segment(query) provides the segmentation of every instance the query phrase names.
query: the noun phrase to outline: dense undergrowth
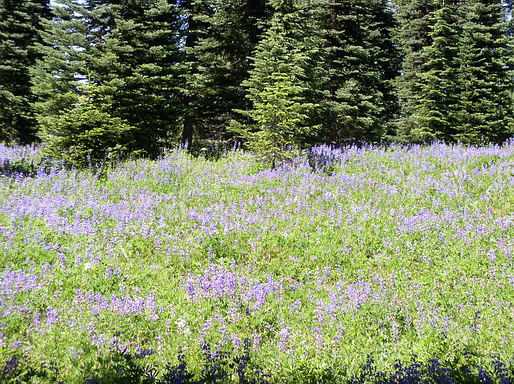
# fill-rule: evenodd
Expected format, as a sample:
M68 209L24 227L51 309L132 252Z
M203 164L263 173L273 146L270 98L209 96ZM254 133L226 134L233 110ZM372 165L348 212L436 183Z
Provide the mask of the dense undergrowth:
M83 170L68 169L38 158L38 148L0 148L0 276L0 377L7 382L119 383L124 382L173 383L232 382L236 383L453 382L509 382L513 381L514 334L514 144L481 148L439 145L404 148L316 148L303 157L275 169L266 169L250 155L235 150L214 161L192 157L182 150L170 151L157 161L134 160L110 168Z

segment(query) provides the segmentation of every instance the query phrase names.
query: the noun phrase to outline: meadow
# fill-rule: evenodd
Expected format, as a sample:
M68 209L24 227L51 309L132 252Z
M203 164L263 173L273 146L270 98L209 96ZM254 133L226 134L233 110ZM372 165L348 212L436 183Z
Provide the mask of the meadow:
M272 170L264 168L259 160L242 151L232 150L215 160L192 156L182 149L170 150L158 160L134 160L101 169L73 170L46 162L41 166L37 147L0 147L0 382L39 383L410 383L510 383L514 376L514 141L502 146L476 147L436 144L431 146L343 148L317 147L290 163Z

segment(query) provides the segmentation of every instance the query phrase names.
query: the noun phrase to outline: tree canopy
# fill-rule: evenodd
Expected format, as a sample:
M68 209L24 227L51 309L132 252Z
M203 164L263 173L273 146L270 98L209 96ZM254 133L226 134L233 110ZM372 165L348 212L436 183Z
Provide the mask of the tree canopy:
M241 141L246 147L276 160L283 148L300 148L316 143L381 142L385 141L426 142L434 140L475 144L500 143L514 134L511 5L500 0L245 0L60 0L51 8L46 0L1 1L0 11L0 141L11 143L59 143L59 128L73 136L82 125L71 126L70 116L79 115L94 122L100 115L122 129L123 135L107 135L109 143L97 140L94 151L118 146L133 155L157 156L163 148L186 142L191 148Z

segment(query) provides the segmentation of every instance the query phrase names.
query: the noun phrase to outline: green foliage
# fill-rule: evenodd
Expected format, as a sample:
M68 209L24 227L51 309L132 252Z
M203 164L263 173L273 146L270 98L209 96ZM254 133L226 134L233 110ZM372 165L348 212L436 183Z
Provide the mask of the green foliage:
M320 88L324 81L324 71L322 67L321 41L307 21L308 10L301 8L282 12L279 7L274 16L270 27L259 44L253 57L254 64L249 79L242 84L249 90L247 97L252 103L252 109L238 112L252 120L249 124L243 124L233 121L230 129L246 141L249 148L257 152L272 166L286 159L289 155L286 150L290 147L297 147L309 141L320 127L316 123L316 115L322 95Z
M399 4L398 16L400 23L397 37L404 54L403 72L397 83L402 105L402 118L400 122L400 135L410 141L425 141L433 140L458 141L474 144L501 143L513 134L513 120L511 116L514 108L512 96L514 89L511 69L512 43L501 0L481 0L445 2L413 0Z
M246 91L240 84L248 79L251 62L250 58L271 16L271 8L265 0L234 0L216 1L196 0L187 5L186 15L188 19L186 34L186 56L183 65L185 69L184 93L187 97L187 105L183 141L192 144L194 130L195 141L205 142L207 140L227 140L231 135L225 130L229 122L240 117L234 110L246 110L251 106L249 100L245 97Z
M307 106L296 92L299 88L294 86L291 76L284 73L272 73L268 79L269 83L261 90L254 94L256 98L253 111L250 115L256 124L248 128L237 122L232 122L232 130L247 141L247 148L263 157L264 161L273 167L290 158L295 154L290 150L301 143L301 138L307 134L311 133L312 127L304 126L306 118L305 111Z
M61 0L53 10L54 16L52 20L46 20L43 24L44 28L42 32L43 44L37 45L41 56L33 70L33 92L37 97L35 104L39 126L43 127L50 123L52 119L59 117L68 110L72 109L78 103L87 82L86 70L87 64L85 54L90 44L89 40L91 36L88 31L88 26L85 22L85 10L82 5L76 3L72 0Z
M401 69L401 76L396 79L396 86L400 100L402 118L398 121L399 135L407 140L413 140L431 138L426 136L426 129L421 129L417 126L416 121L413 117L418 106L418 98L421 92L420 88L423 83L421 77L423 72L422 68L424 61L422 57L424 48L425 49L431 45L431 39L430 34L433 21L432 14L437 8L433 0L409 0L405 1L397 1L397 10L396 17L398 21L398 25L395 31L395 39L401 51L403 59Z
M507 26L501 0L473 0L466 3L463 7L465 14L461 44L459 55L461 75L458 121L456 128L455 140L475 144L482 144L490 142L501 143L514 134L514 121L512 114L514 107L513 95L514 89L512 66L513 41L512 36L507 36Z
M440 140L478 144L503 142L514 133L512 57L513 38L510 1L492 0L447 1L435 0L277 0L59 0L50 13L47 0L1 0L0 8L0 140L29 142L38 139L35 128L51 125L79 103L87 87L96 87L95 103L99 109L126 122L133 128L127 131L127 151L158 157L164 148L182 142L200 148L217 143L228 145L235 139L244 139L247 147L262 154L272 164L282 161L280 151L289 146L300 147L316 143L381 142L398 136L403 140L413 142Z
M62 160L67 163L77 167L95 166L107 161L114 161L128 155L128 150L131 146L129 141L134 128L125 121L117 117L113 117L107 112L101 110L89 100L85 100L74 108L65 112L60 116L49 119L42 129L41 136L45 145L44 153L54 158Z
M61 5L55 7L56 17L46 25L44 36L46 45L40 48L44 56L36 69L34 90L39 96L38 108L40 124L44 126L74 105L83 93L85 86L95 86L101 94L102 108L112 116L126 121L136 129L130 130L132 150L156 157L163 146L169 146L177 141L182 106L178 94L180 69L177 64L180 60L179 47L180 41L178 33L182 23L172 0L134 1L129 3L89 1L85 3L72 0L62 0Z
M35 46L42 39L40 34L42 18L49 16L48 0L1 0L0 5L0 141L29 143L35 141L36 123L33 106L34 96L31 90L31 83L32 77L30 70L39 56Z
M430 31L428 36L431 40L431 44L423 48L420 53L420 60L424 63L420 66L422 71L419 76L419 93L417 97L417 102L413 110L409 135L412 140L419 142L427 142L434 140L452 141L456 132L459 93L460 89L459 81L461 70L457 57L459 50L459 38L461 31L458 20L456 7L449 5L441 8L433 13L430 19Z
M316 17L325 43L324 48L325 52L324 65L328 72L327 82L324 86L327 92L324 102L325 111L322 116L323 130L321 138L325 141L340 144L350 141L363 140L370 142L378 142L391 132L391 123L398 111L398 103L390 82L397 75L400 58L395 48L390 34L395 22L387 1L351 0L326 0L319 2Z
M162 147L170 146L177 142L181 112L183 107L178 96L181 69L177 65L181 60L179 31L183 23L173 0L138 0L129 2L108 1L100 5L91 0L87 7L86 20L93 35L89 48L83 53L88 63L87 69L88 81L101 89L105 107L111 115L125 120L135 127L131 132L134 149L154 157L160 154Z
M514 294L512 252L514 236L510 215L514 207L514 186L512 182L513 145L480 148L440 145L334 150L324 147L317 150L337 166L330 176L304 163L256 172L262 162L243 152L229 153L216 162L192 157L184 151L171 151L157 161L139 159L121 164L100 178L91 170L65 170L23 178L1 178L0 253L5 309L0 361L2 381L82 383L86 380L102 382L138 382L138 376L153 375L155 383L171 381L173 371L193 383L225 373L219 382L244 383L261 378L273 383L375 381L386 378L393 383L414 370L398 372L397 366L438 359L454 382L471 382L471 373L459 380L453 378L468 367L477 378L479 366L489 371L493 383L512 373L513 345L509 337ZM490 356L506 364L507 373L493 369ZM375 359L373 373L367 361L369 356ZM420 380L440 381L420 375ZM7 363L18 356L17 365Z

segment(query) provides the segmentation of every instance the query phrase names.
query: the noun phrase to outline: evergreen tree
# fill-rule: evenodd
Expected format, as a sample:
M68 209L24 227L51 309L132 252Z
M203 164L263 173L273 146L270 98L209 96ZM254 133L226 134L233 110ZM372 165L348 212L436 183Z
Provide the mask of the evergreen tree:
M45 144L42 150L43 154L66 162L77 167L84 167L101 165L106 161L116 161L132 154L130 150L132 137L131 133L134 129L125 121L119 118L113 117L106 111L101 109L97 99L87 96L95 93L86 88L84 94L72 109L67 110L57 117L47 120L40 134Z
M35 48L35 44L41 41L40 31L42 19L50 16L48 0L0 0L0 141L29 143L36 140L36 124L33 108L34 96L31 91L31 75L30 70L39 56Z
M396 40L403 57L401 68L401 73L396 82L401 109L401 117L398 122L399 134L401 138L412 140L418 126L419 116L415 116L418 105L418 100L421 90L423 67L425 63L424 50L432 44L431 30L434 21L433 14L438 8L434 0L398 0L395 5L398 24L395 34Z
M459 95L460 89L459 80L461 72L458 61L459 43L461 33L457 7L447 2L440 9L434 12L431 18L429 37L431 41L430 45L423 48L420 53L421 62L418 87L419 93L415 105L412 105L412 113L410 117L410 138L416 141L443 140L453 142L457 123L457 112L459 108Z
M383 96L384 105L383 120L386 130L385 140L395 139L397 135L397 120L400 115L400 105L395 82L400 75L401 71L402 55L395 41L393 35L398 23L396 19L391 0L376 0L373 4L373 13L374 27L372 31L372 36L373 46L378 48L376 55L376 61L380 70L381 80L378 84L378 88Z
M514 123L512 115L514 108L512 96L513 87L512 68L512 38L508 33L508 26L506 22L501 0L468 0L464 4L465 19L459 53L461 76L460 110L458 116L457 132L455 139L468 143L479 144L491 142L500 143L514 134Z
M124 150L126 155L129 151L128 144L133 128L121 119L112 117L107 110L108 106L99 87L92 86L87 57L93 45L99 43L104 31L92 29L87 7L83 4L72 0L62 0L54 9L54 18L50 21L45 22L45 29L42 35L45 43L38 46L42 57L33 71L34 86L32 91L39 97L36 106L40 128L39 135L45 144L44 150L45 154L65 161L76 166L85 166L106 160L110 156L121 157L120 150Z
M183 139L191 142L193 133L190 120L194 118L196 122L194 128L197 138L220 140L227 139L226 125L237 116L232 110L244 110L249 108L250 104L241 85L244 80L248 79L251 62L250 57L256 46L271 15L271 7L263 0L229 0L219 1L193 0L189 6L189 19L186 44L188 52L186 92L191 95L189 99L190 111L188 125L184 129Z
M89 28L85 20L83 5L77 3L73 0L61 0L53 10L54 18L44 21L42 35L43 43L38 45L38 51L41 56L32 71L33 85L32 91L36 96L35 108L40 128L44 130L53 120L72 108L79 102L84 86L88 82L85 55L90 46L89 37Z
M306 142L318 130L316 113L317 106L322 98L320 91L325 81L321 58L321 39L317 38L312 25L309 21L312 15L307 8L288 0L271 2L276 10L269 28L260 42L252 59L254 63L250 73L250 78L242 84L248 91L248 97L253 106L251 110L240 112L252 120L248 125L232 121L232 130L246 140L249 148L261 154L273 166L287 157L285 150L288 146L298 146Z
M180 84L182 85L181 98L184 107L183 116L183 124L181 140L182 144L187 145L191 145L193 140L194 133L201 120L199 115L201 110L200 99L201 89L193 79L198 78L200 64L194 48L197 44L199 36L205 31L205 26L201 25L196 15L202 13L203 3L192 0L180 0L177 5L185 22L181 29L181 35L184 45L182 66L183 70Z
M127 123L133 129L124 134L131 136L129 151L153 156L157 155L161 147L178 141L181 106L179 95L180 40L178 31L182 22L173 0L133 0L128 2L121 0L88 0L84 2L73 0L62 0L62 4L56 8L57 18L50 24L45 38L52 47L46 48L45 59L41 62L37 73L38 81L35 88L41 98L39 105L41 125L45 126L45 120L56 118L66 111L74 110L85 88L89 89L85 97L100 110Z
M399 57L395 50L390 33L394 23L394 18L386 0L327 0L320 3L319 21L326 43L326 52L325 64L329 70L328 93L326 104L326 114L323 121L328 141L338 143L353 140L380 141L390 130L390 124L397 113L398 105L391 82L398 72Z
M179 65L181 61L179 32L182 22L174 0L137 0L127 1L113 0L102 2L95 0L89 0L87 4L90 30L94 38L86 55L89 81L96 86L102 97L109 105L108 111L112 116L122 118L135 128L131 133L133 141L137 146L133 149L152 156L159 154L159 148L177 142L180 128L179 124L182 106L179 98L180 82L180 72Z

